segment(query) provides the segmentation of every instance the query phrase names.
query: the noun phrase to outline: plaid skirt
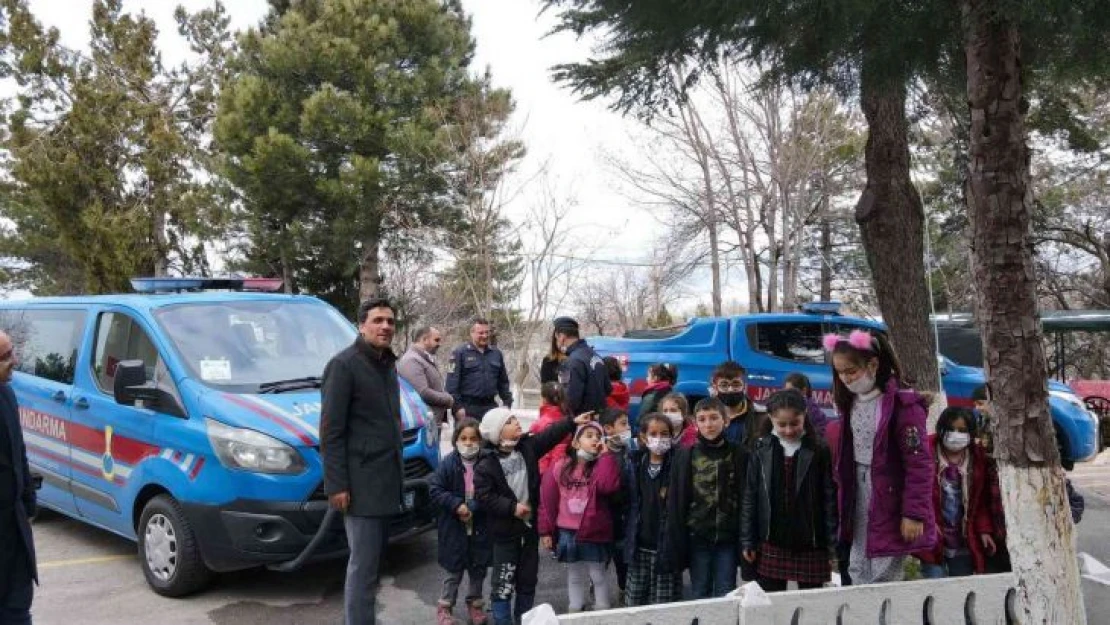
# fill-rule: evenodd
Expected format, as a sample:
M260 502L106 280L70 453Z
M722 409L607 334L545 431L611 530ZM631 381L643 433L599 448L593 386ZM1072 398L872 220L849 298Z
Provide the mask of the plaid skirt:
M757 565L757 572L759 576L770 579L790 581L811 584L830 582L831 575L830 555L827 550L817 550L795 551L779 547L766 542L761 545Z

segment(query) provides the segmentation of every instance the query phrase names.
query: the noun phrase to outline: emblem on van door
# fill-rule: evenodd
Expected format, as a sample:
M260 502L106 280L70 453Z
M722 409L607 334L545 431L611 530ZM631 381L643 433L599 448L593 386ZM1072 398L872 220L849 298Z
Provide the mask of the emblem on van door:
M102 473L104 478L110 481L113 481L115 470L115 463L112 454L112 441L113 429L110 425L105 427L104 433L105 439L105 451L102 457Z

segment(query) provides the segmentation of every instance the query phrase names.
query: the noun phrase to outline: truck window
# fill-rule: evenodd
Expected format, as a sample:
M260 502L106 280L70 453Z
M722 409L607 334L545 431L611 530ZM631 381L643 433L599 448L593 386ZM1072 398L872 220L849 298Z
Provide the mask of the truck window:
M65 384L73 384L77 354L84 325L85 314L83 310L27 308L16 310L7 310L0 314L0 325L13 341L18 361L17 371Z
M97 324L97 332L93 360L93 372L98 385L103 392L111 394L113 390L115 370L120 361L131 360L143 360L148 378L180 400L167 368L156 347L142 327L126 314L110 312L100 314Z
M808 364L825 364L825 356L821 340L821 331L822 327L820 323L795 322L764 322L749 325L747 331L749 346L755 351L776 358L793 362Z

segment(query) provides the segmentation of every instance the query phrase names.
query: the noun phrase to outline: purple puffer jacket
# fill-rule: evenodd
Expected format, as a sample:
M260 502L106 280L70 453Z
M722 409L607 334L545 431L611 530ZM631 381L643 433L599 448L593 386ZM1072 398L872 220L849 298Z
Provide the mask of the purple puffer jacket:
M825 439L828 421L828 417L824 410L811 398L806 398L807 412L807 419L812 425L819 436L823 439Z
M869 510L866 554L868 558L907 555L917 551L932 549L937 541L936 519L933 509L933 460L927 449L926 418L926 400L911 389L901 389L891 380L880 401L880 413L871 468L873 490ZM841 414L841 432L835 470L838 493L839 537L842 542L851 542L853 533L852 523L856 489L854 451L850 414ZM901 535L901 521L903 517L924 522L924 532L916 542L906 544Z

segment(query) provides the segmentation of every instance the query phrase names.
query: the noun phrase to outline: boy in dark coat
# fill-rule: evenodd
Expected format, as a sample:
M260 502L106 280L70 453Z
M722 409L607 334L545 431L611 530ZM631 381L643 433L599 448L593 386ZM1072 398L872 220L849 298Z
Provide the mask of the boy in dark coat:
M493 563L491 607L495 625L511 625L519 622L523 614L532 608L538 576L539 537L535 519L538 508L541 475L538 466L539 459L574 431L575 425L589 423L594 413L586 413L572 420L570 416L537 434L524 434L518 420L509 408L497 408L485 414L480 426L482 437L492 452L480 458L475 469L475 493L478 505L485 512L493 546ZM515 592L515 608L510 604Z

